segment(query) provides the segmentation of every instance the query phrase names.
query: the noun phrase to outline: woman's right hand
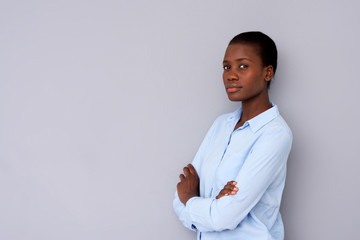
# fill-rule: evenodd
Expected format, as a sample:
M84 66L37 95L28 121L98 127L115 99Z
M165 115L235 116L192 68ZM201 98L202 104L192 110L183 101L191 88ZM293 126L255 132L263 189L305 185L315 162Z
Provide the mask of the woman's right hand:
M236 186L237 182L235 181L229 181L219 193L216 198L216 199L220 199L222 197L230 195L235 195L237 193L238 189Z

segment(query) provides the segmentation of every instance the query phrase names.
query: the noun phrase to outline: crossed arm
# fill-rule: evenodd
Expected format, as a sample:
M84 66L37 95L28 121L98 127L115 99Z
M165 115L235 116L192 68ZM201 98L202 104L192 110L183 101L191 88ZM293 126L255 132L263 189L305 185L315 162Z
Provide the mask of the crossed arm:
M177 186L177 192L173 203L174 209L180 220L187 228L203 232L216 231L222 231L228 229L234 229L249 213L260 200L270 185L276 180L279 182L284 180L286 169L286 161L291 147L292 135L285 131L276 129L272 129L272 131L261 137L252 148L250 153L247 157L245 162L233 181L228 182L219 193L215 199L207 197L201 197L199 193L199 177L194 167L190 164L183 168L183 172L180 176L180 181ZM201 169L201 154L197 154L193 162L196 169ZM281 194L282 190L281 184L272 190L273 194ZM225 197L225 196L235 195L231 197Z
M197 173L195 169L192 164L189 164L183 168L183 173L179 175L180 181L177 185L177 191L180 201L185 205L190 198L199 196L199 178ZM215 199L219 199L225 196L231 195L235 195L237 193L238 189L236 186L237 182L233 181L229 181L219 193Z

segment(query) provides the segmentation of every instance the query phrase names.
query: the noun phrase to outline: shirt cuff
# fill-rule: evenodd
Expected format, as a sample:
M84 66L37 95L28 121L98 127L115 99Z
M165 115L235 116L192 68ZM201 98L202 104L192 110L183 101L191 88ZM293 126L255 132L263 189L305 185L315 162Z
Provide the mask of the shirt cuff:
M190 219L192 223L192 228L194 228L200 231L209 231L209 210L214 199L210 198L194 197L190 199L189 199L186 204L186 209L189 214Z

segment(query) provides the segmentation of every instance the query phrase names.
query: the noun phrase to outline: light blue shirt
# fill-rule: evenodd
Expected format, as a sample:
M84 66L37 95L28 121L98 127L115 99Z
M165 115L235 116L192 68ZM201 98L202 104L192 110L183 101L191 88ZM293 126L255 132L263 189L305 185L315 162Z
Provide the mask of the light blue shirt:
M200 179L200 196L189 199L185 206L180 201L176 191L173 207L183 225L192 230L197 231L197 238L203 240L215 239L238 240L284 240L284 229L279 209L286 176L286 164L292 143L292 134L284 119L280 116L277 106L273 105L273 107L246 122L243 126L233 131L241 115L241 108L232 113L222 115L216 119L206 135L192 163L197 171ZM216 200L218 194L228 182L233 180L237 181L238 192L234 195L226 196Z

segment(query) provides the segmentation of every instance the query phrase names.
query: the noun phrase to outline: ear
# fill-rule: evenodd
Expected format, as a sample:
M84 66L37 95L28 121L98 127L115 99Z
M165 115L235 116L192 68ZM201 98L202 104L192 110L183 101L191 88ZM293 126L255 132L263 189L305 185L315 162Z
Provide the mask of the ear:
M273 67L274 66L270 65L266 67L265 70L266 75L265 76L264 80L268 82L272 79L274 75Z

